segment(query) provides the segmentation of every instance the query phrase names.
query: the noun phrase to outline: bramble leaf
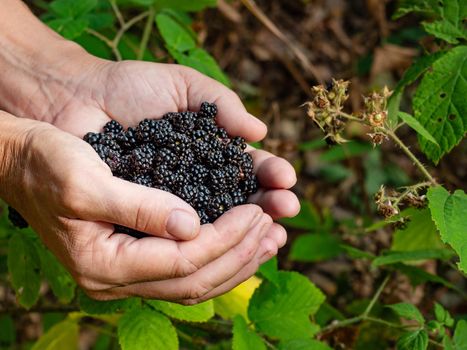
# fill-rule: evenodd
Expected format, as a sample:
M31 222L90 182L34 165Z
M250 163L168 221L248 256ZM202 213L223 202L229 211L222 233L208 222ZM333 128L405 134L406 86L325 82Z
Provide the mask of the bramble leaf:
M452 327L454 324L454 320L451 316L449 312L440 304L435 302L434 307L434 311L436 319L436 320L440 322L448 327Z
M250 320L254 322L257 329L269 336L284 340L298 338L305 338L313 336L320 327L315 324L311 323L309 317L315 313L323 302L325 298L322 292L304 276L294 272L279 271L279 285L277 286L268 281L264 281L254 294L250 301L248 312Z
M214 305L212 300L207 301L199 304L190 306L186 306L178 304L160 300L146 300L145 303L146 303L155 309L165 314L170 317L184 321L195 322L206 322L214 316Z
M34 244L30 239L30 238L20 232L16 232L9 240L8 251L8 259L7 261L12 285L16 293L19 303L23 306L28 309L36 303L39 297L40 281L41 283L40 272L40 260Z
M423 26L427 32L435 36L452 44L456 44L459 43L459 39L467 39L467 28L465 28L463 22L467 16L467 7L465 4L465 0L444 0L440 9L440 13L441 19L430 23L424 23Z
M139 350L143 349L166 350L178 350L178 339L176 330L168 318L159 312L148 309L134 309L125 313L119 321L118 328L118 337L122 350Z
M460 260L458 266L460 270L467 272L467 228L466 224L467 212L467 194L460 189L451 194L441 186L436 187L431 187L428 191L427 196L429 200L429 206L432 217L440 233L442 240L453 248L459 256Z
M454 349L457 350L467 350L467 321L465 320L459 320L457 324L453 338L454 345Z
M56 324L51 328L43 335L39 339L32 348L32 350L51 350L74 349L78 349L78 342L79 328L76 320L66 319L65 320Z
M262 339L259 335L249 328L245 320L242 316L238 315L234 317L233 329L233 333L232 350L249 350L251 349L266 350L266 347Z
M420 123L433 137L437 142L439 147L430 142L420 135L419 142L422 150L435 164L447 153L461 141L467 131L467 101L465 97L467 93L467 46L459 46L448 52L434 63L432 71L426 73L419 86L413 99L414 116Z
M273 257L273 258L262 264L258 270L258 273L263 277L273 283L277 285L279 283L278 268L278 262L277 257Z
M416 330L418 331L408 332L403 334L399 339L397 343L397 350L423 350L427 349L428 345L428 333L424 330Z
M430 249L428 250L423 250L401 251L388 251L385 255L377 257L372 264L374 267L408 261L416 261L432 259L448 260L454 255L451 251L447 249Z
M422 326L425 322L424 318L420 311L413 304L407 303L396 303L398 304L386 305L386 307L391 309L399 315L399 316L409 320L413 320L417 321Z

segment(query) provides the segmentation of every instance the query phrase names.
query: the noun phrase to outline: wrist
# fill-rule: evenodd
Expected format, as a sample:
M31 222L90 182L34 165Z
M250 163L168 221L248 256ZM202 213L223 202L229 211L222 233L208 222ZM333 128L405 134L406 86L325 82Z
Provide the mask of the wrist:
M0 12L0 108L20 117L27 117L49 122L53 121L54 117L77 92L79 82L83 79L83 75L87 74L103 61L89 54L77 44L61 37L38 20L20 0L3 0Z

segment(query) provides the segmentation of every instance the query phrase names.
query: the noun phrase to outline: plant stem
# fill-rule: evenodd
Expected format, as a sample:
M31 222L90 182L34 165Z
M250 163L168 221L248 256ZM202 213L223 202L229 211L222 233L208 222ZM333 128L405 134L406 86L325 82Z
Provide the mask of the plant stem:
M135 24L149 15L149 11L146 11L134 17L124 24L117 33L114 39L112 44L112 48L113 48L115 53L118 53L117 60L120 61L122 60L121 54L118 50L118 46L120 42L121 39L125 33L127 31Z
M404 152L414 163L418 168L430 182L432 184L437 186L437 182L418 159L403 142L393 131L385 129L386 128L379 128L395 141Z
M379 298L384 289L388 282L390 278L390 277L389 273L385 278L381 284L373 297L365 310L362 315L364 319L365 318L370 314L370 313L374 306L376 302Z
M153 26L154 19L155 15L155 10L152 6L149 10L149 14L146 22L142 38L137 55L137 60L142 60L144 56L151 33Z
M125 26L125 22L121 12L120 11L117 4L115 0L109 0L109 1L114 12L118 20L121 27L123 27Z

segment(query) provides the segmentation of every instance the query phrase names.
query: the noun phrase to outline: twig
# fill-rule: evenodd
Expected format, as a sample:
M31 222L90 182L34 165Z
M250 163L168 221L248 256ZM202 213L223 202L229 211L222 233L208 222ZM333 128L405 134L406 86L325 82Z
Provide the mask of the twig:
M151 33L152 27L153 29L153 24L155 15L155 11L154 7L151 7L149 11L148 17L145 26L142 38L137 55L137 60L142 60L144 56Z
M117 4L115 0L109 0L109 1L114 12L118 20L121 27L124 27L125 25L125 21L122 14L119 9Z
M280 40L284 43L297 58L305 69L311 73L320 84L324 83L318 70L316 69L303 52L291 39L287 38L285 34L279 30L277 26L271 21L257 5L253 0L240 0L243 4L262 24Z

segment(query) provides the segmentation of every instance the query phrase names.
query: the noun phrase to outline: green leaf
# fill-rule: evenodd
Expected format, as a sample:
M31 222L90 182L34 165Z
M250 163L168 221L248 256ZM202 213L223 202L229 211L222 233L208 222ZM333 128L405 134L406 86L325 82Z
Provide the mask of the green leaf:
M407 113L403 112L399 112L397 116L401 119L421 136L439 147L438 143L437 142L433 137L414 117Z
M273 257L273 258L262 264L258 270L258 273L266 279L275 284L278 285L279 281L278 268L278 261L277 257Z
M419 12L426 13L432 15L437 13L438 9L438 4L435 2L438 0L399 0L397 10L393 16L393 20L399 18L411 12Z
M315 313L323 302L325 298L322 292L304 276L294 272L279 271L279 285L277 286L267 281L263 281L260 287L254 293L250 301L248 312L250 320L254 322L257 329L262 332L271 337L276 337L284 340L296 338L305 338L313 336L319 328L317 325L311 323L309 317Z
M436 302L435 301L434 307L434 311L436 319L436 320L440 322L448 327L452 327L454 324L454 320L451 316L449 312L440 304Z
M91 12L97 5L97 0L82 0L78 1L74 0L56 0L50 3L50 9L53 15L59 18L69 18L78 17L81 15Z
M414 96L413 101L414 116L420 123L433 137L437 142L439 147L428 141L423 137L419 135L419 141L422 151L435 163L461 141L467 131L467 101L465 97L467 93L467 46L459 46L448 52L434 63L432 71L425 74Z
M187 29L174 19L170 15L163 13L159 13L155 18L156 23L160 33L166 44L174 50L180 52L184 52L196 48L196 41L192 36Z
M457 350L467 350L467 321L465 320L459 320L456 327L453 339L454 345L454 349Z
M341 243L341 248L346 252L349 257L356 259L366 259L373 260L376 256L370 253L348 245L342 244Z
M399 316L409 320L414 320L418 322L420 326L424 325L425 321L423 316L419 310L412 304L408 303L396 303L398 304L386 305L386 307L391 309L399 315Z
M187 54L179 52L168 47L170 53L178 63L195 69L217 80L227 86L231 85L230 81L218 65L214 58L207 52L201 48L197 48L190 50Z
M459 256L460 260L458 266L462 271L467 272L467 226L465 225L467 214L467 195L461 190L457 190L451 195L447 190L440 186L429 188L427 195L429 202L429 206L432 217L441 235L441 239L453 248Z
M408 332L403 334L399 339L397 343L397 350L423 350L427 349L428 345L428 333L424 330L416 330L418 331Z
M211 300L195 305L189 306L185 306L178 304L165 301L153 300L146 300L145 303L146 303L155 309L165 314L170 317L184 321L195 322L206 322L214 316L214 308L213 301Z
M199 11L207 7L215 7L217 3L217 0L195 0L197 1L189 0L153 0L153 3L159 8L168 8L176 10L187 11Z
M51 328L43 335L39 339L32 348L32 350L51 350L74 349L78 349L78 342L79 328L76 320L67 319L55 325Z
M245 320L242 316L238 315L234 317L233 328L233 333L232 350L248 350L252 349L259 350L266 350L266 347L261 337L256 333L253 330L249 329Z
M343 144L333 146L327 151L322 153L319 158L322 161L329 162L333 162L345 160L353 157L368 153L373 148L370 143L353 141Z
M298 236L294 241L291 248L289 259L296 261L307 262L311 262L327 260L331 259L337 256L341 253L340 240L331 234L325 233L315 233L311 234L306 234Z
M379 266L397 263L399 262L416 261L434 259L445 260L449 260L453 255L452 251L445 249L431 249L427 250L423 250L403 251L390 251L386 253L386 255L378 257L373 261L372 265L376 267Z
M431 214L428 208L420 209L410 208L404 211L404 217L408 217L410 221L407 224L405 228L397 229L393 237L393 241L391 247L391 251L408 251L425 250L446 248L445 246L441 241L435 224L431 218Z
M436 275L429 273L422 269L415 266L406 265L401 263L397 263L392 266L404 274L409 277L410 281L413 286L417 286L423 283L429 282L438 283L456 291L463 293L460 289L453 284L442 278Z
M143 349L164 350L178 350L178 339L176 330L168 318L159 312L148 309L134 309L125 313L119 321L118 328L118 337L122 350L139 350Z
M36 247L39 254L41 265L41 270L54 294L61 303L69 303L74 298L76 283L68 272L60 263L54 255L48 250L45 247L37 245Z
M439 51L429 55L425 55L417 59L405 72L401 79L396 86L388 102L388 118L390 127L394 129L397 125L398 121L398 115L400 107L400 104L405 87L413 83L432 66L432 64L446 53L445 51Z
M85 30L89 23L87 19L81 18L77 19L67 18L63 19L59 18L47 22L46 24L51 28L62 35L66 38L71 40L76 38L80 36Z
M465 4L465 0L444 0L441 9L441 19L430 23L424 23L423 26L427 32L435 36L452 44L457 44L460 39L467 39L467 28L465 28L463 22L467 17L467 7Z
M90 314L108 314L128 310L134 308L136 308L142 304L139 298L130 298L118 300L103 301L99 301L91 298L86 295L80 288L78 291L78 302L80 307L83 312Z
M12 348L15 343L16 339L16 331L14 322L12 317L8 314L0 316L0 330L1 328L0 337L0 348L3 349L2 346L3 346L7 349Z
M12 285L16 293L19 303L23 306L28 309L36 303L39 297L40 281L40 260L34 244L27 236L20 232L16 232L9 240L8 253L8 268L10 275Z
M292 339L294 340L290 340L283 342L282 341L279 345L279 350L332 350L328 345L324 343L317 340L311 339Z
M315 230L316 228L321 226L321 220L319 215L316 209L310 201L300 200L300 211L298 215L293 218L285 218L280 221L285 225L294 228L311 230Z

